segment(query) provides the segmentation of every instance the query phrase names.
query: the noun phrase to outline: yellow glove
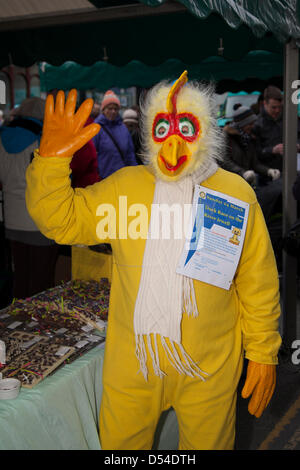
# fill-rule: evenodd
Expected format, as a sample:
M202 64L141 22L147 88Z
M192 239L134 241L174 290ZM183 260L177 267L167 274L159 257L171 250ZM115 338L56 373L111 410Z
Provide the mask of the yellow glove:
M241 394L243 398L247 398L252 395L248 405L248 410L250 414L254 415L258 418L260 417L272 398L276 383L276 365L262 364L251 361L249 361L247 371L247 377Z
M55 109L54 106L54 100L52 95L48 95L46 100L44 121L39 153L44 157L70 157L99 132L100 128L99 124L93 124L83 127L92 110L93 104L93 99L88 99L83 102L77 112L75 113L77 94L75 88L69 92L65 105L65 95L63 91L59 91L56 98Z

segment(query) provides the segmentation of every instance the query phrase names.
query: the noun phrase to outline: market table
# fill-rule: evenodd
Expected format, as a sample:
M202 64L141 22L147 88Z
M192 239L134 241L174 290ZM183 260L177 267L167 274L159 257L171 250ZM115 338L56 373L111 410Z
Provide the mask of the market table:
M101 450L98 436L98 420L102 391L102 369L104 352L103 344L89 351L71 363L65 365L31 389L21 388L19 395L15 400L0 400L0 450ZM178 436L178 430L176 416L173 409L163 415L157 429L154 448L165 450L177 450Z

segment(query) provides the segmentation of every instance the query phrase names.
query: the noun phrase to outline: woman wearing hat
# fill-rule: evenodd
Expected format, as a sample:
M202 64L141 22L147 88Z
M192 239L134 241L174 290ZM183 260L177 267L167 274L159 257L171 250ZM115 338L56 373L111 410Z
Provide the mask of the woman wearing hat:
M228 124L224 127L227 143L227 152L221 166L227 170L239 174L251 185L255 188L257 197L262 209L267 223L268 223L271 216L277 203L280 199L282 193L281 172L277 169L269 168L260 161L255 136L251 133L258 116L248 107L238 104L234 105L233 121Z
M124 124L119 114L120 106L120 101L116 94L109 89L105 94L101 104L101 112L94 122L100 124L101 128L99 132L94 138L94 142L97 152L99 173L101 178L105 178L119 169L126 166L132 166L137 165L136 157L134 152L134 148L131 136L127 128Z
M255 139L252 134L252 130L257 118L253 111L249 108L238 104L234 105L233 121L225 126L224 131L227 138L227 154L224 162L223 167L228 170L239 174L251 184L255 184L256 176L259 175L275 180L280 177L280 171L278 170L269 168L260 162L258 158Z

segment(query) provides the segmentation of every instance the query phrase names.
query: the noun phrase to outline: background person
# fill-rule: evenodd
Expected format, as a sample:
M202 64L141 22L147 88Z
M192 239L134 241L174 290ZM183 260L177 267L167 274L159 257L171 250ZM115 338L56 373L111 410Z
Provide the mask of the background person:
M263 104L264 100L263 93L259 93L261 94L258 96L257 102L251 105L251 108L254 113L258 115L262 112L263 108Z
M135 153L137 161L139 164L143 164L141 157L141 142L139 122L139 116L137 111L131 108L124 110L123 117L122 117L124 123L128 129L131 135L134 146Z
M257 197L262 209L267 225L279 200L281 202L282 189L281 172L275 168L270 168L259 161L256 138L253 134L253 128L258 118L250 108L237 104L234 109L233 122L224 127L227 143L227 147L226 155L222 163L222 167L227 170L239 174L255 189Z
M99 103L95 102L93 106L92 111L90 117L94 120L98 117L101 112L101 105Z
M297 172L297 176L295 180L292 188L292 192L294 197L297 202L300 202L300 172Z
M260 157L261 161L271 167L277 168L282 172L283 140L283 121L282 117L283 99L280 89L274 86L268 86L264 92L264 97L263 108L259 116L253 131L257 138L260 150Z
M72 171L71 178L71 183L73 188L82 187L82 188L100 181L100 177L98 169L97 152L93 141L91 138L82 148L75 152L71 162L70 167ZM87 126L94 121L91 115L87 120L85 125Z
M270 168L259 161L257 153L256 139L252 132L257 119L257 117L251 108L238 104L234 106L233 121L224 127L227 143L227 152L222 166L229 171L239 174L248 182L252 185L256 184L257 174L273 180L280 178L280 172L278 169Z
M42 99L35 97L24 100L14 112L14 119L6 126L2 126L0 132L0 178L2 185L4 204L4 215L5 235L10 244L13 266L14 277L13 286L13 296L17 298L26 298L54 286L55 280L55 268L58 252L58 247L54 241L47 238L40 232L28 213L25 201L25 191L26 187L25 172L33 157L33 152L39 145L42 129L45 103Z
M264 92L264 96L263 109L259 115L254 127L253 132L255 134L259 148L259 158L261 162L270 167L278 169L282 172L283 164L282 160L284 151L283 144L283 118L282 114L283 108L283 97L280 89L274 86L268 86ZM300 132L299 119L298 122L298 139L299 141Z
M119 169L126 166L133 166L137 165L132 139L127 128L124 124L119 113L120 109L120 101L116 94L109 89L105 94L101 106L101 114L95 119L95 123L100 124L101 128L93 140L96 148L98 160L98 168L101 179L105 178Z

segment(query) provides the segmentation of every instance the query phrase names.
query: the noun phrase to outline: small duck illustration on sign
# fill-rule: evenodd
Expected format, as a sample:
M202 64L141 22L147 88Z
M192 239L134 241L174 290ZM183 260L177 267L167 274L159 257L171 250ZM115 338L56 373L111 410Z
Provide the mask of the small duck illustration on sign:
M240 241L238 238L241 234L241 230L239 228L233 227L232 230L233 235L229 240L229 242L235 244L235 245L239 245Z

